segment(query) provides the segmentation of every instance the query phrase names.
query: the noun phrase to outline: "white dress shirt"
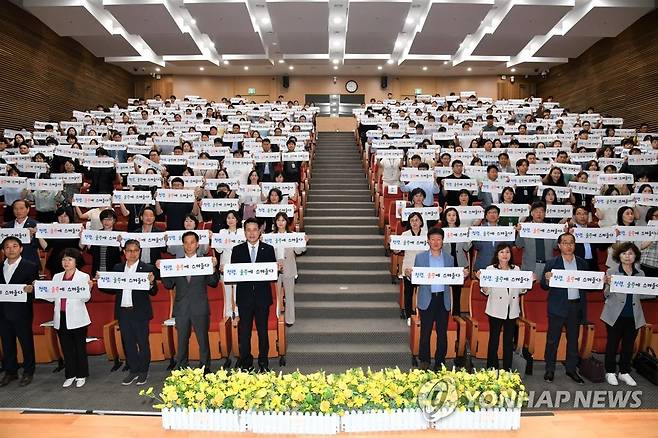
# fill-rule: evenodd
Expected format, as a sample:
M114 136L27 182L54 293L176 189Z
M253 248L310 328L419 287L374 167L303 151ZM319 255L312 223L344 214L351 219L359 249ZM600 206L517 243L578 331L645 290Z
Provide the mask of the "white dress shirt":
M133 306L132 293L132 289L124 289L122 295L121 302L120 306L128 308ZM124 273L136 273L139 261L137 261L131 266L128 265L128 263L125 264Z
M14 228L25 228L25 225L28 218L27 217L21 222L23 223L19 223L17 219L15 219L14 224L15 222Z
M10 284L11 280L12 277L15 271L22 259L22 258L23 257L19 256L16 261L12 264L9 263L7 259L5 259L5 261L3 265L3 273L5 280L7 284Z

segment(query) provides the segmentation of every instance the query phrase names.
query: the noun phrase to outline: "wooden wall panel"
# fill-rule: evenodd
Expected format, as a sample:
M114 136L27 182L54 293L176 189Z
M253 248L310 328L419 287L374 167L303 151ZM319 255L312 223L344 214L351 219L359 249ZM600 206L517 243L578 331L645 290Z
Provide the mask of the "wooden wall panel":
M641 18L615 38L606 38L599 41L578 57L565 64L552 68L548 78L537 82L538 95L545 98L551 95L563 105L573 111L583 111L591 105L598 112L624 118L624 127L638 128L641 122L649 123L651 132L658 132L658 8Z
M31 14L6 0L0 0L0 58L3 62L0 68L0 128L17 129L31 127L34 121L57 121L70 119L72 110L93 109L99 104L109 106L115 102L125 107L128 98L133 96L134 89L133 76L119 67L107 64L102 59L98 58L73 39L59 36Z

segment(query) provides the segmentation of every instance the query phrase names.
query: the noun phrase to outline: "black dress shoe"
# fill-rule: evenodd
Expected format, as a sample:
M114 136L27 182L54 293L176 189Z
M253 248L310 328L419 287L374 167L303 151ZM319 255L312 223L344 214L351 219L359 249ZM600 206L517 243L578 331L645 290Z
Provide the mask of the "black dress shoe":
M20 378L19 385L20 387L24 387L28 385L32 382L33 378L33 375L26 375L24 374L21 379Z
M585 383L583 379L577 372L578 371L573 371L569 372L569 371L565 374L569 377L574 381L579 384L583 384Z
M12 374L5 374L1 380L0 381L0 387L3 387L8 385L11 381L16 380L18 379L18 375Z
M265 373L270 371L269 367L266 365L259 365L259 372L261 373Z
M548 383L552 383L554 379L554 372L546 372L544 375L544 381Z
M293 326L293 324L291 323L287 323L285 324L287 328L288 326L288 328Z
M430 367L430 363L428 362L420 362L419 369L422 370L428 370Z

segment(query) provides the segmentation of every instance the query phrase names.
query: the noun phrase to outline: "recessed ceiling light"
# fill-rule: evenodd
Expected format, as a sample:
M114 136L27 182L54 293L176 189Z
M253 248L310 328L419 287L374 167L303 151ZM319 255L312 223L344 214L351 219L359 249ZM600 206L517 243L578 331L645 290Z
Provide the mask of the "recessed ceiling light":
M472 68L470 67L468 67L467 70L467 71L471 72L469 71L472 71Z
M335 65L339 64L339 59L334 59L333 58L332 63Z
M272 42L273 47L274 46L277 46L279 44L276 42Z
M387 65L388 64L390 65L394 63L394 60L392 59L388 59L387 61Z
M194 25L196 24L196 21L193 17L191 20L191 24Z
M378 70L382 70L384 68L380 65L378 66L377 67Z
M446 60L447 61L443 61L443 64L446 65L450 62Z
M286 61L283 59L279 59L278 62L280 64L282 64Z
M332 21L334 25L340 25L342 22L342 17L338 16L335 16Z
M204 67L199 67L200 72L201 71L204 71L205 70Z
M338 66L336 65L332 67L334 68L332 69L337 70L338 68Z
M332 42L332 47L336 49L339 49L341 47L341 43L340 40L334 40L333 44Z
M428 69L428 67L427 66L423 66L422 69L423 71L427 71Z
M289 68L289 70L294 70L294 66L290 65Z
M511 68L511 70L509 70L513 73L517 71L516 70L515 68Z
M230 64L229 60L224 60L223 63L224 65L228 65Z
M245 66L243 67L245 71L248 70L249 70L249 66Z
M269 25L270 23L270 19L266 17L262 19L261 22L264 25Z
M156 67L155 70L156 72L160 72L162 70L158 67Z
M407 25L409 25L413 23L414 23L415 19L414 21L413 17L407 17L406 22Z

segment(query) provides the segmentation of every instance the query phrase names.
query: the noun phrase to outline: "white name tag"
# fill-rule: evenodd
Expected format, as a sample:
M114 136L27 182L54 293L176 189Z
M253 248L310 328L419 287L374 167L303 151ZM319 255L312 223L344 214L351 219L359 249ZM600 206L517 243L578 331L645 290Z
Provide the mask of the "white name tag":
M24 289L25 285L21 284L0 284L0 302L27 302L27 295Z
M224 283L231 283L253 281L276 281L278 277L278 266L276 262L267 262L263 263L244 263L226 264L224 268Z
M176 189L157 189L155 200L161 202L180 203L193 203L196 199L194 190Z
M617 241L621 242L630 241L644 241L642 242L650 241L654 241L658 240L658 228L651 226L617 226L616 228L619 232L617 237Z
M99 288L104 289L117 289L124 290L122 289L139 290L149 290L151 286L148 277L149 273L145 272L137 272L133 273L121 272L98 272L98 278L97 283Z
M396 251L423 251L429 249L429 245L426 236L413 236L391 235L390 246L391 250Z
M262 235L262 241L266 243L276 247L287 248L306 248L306 242L305 233L292 232L290 233L267 233Z
M478 226L469 228L469 239L472 241L485 241L489 242L500 241L515 241L516 237L516 232L514 226Z
M610 286L610 291L614 293L634 294L638 294L658 296L658 278L651 277L616 275L612 275Z
M74 281L36 281L34 288L35 299L46 299L51 300L59 298L74 299L87 300L90 296L90 291L88 282Z
M498 204L493 204L500 209L500 217L525 217L529 215L530 209L527 204L507 204L502 203Z
M564 234L565 225L561 224L530 223L521 223L520 237L524 238L539 239L557 239L562 234Z
M65 224L53 223L51 224L36 224L37 231L36 236L37 238L54 239L64 239L79 238L82 228L82 224Z
M444 233L444 243L453 243L468 242L470 241L469 236L469 227L459 227L455 228L443 227Z
M201 202L201 210L207 212L221 212L239 209L239 200L236 198L204 198Z
M258 204L256 208L256 217L274 217L277 213L281 212L285 212L288 218L292 218L294 214L294 205L290 204Z
M178 231L169 231L165 232L166 238L166 244L170 246L183 246L182 237L183 235L191 230L180 230ZM210 235L209 230L192 230L199 238L199 245L210 245Z
M599 290L603 288L605 275L605 272L590 271L583 271L561 270L554 269L550 272L554 273L549 280L549 286L557 288L573 288L580 289Z
M437 268L425 267L413 267L411 280L412 284L427 285L432 285L436 284L443 285L463 285L464 281L464 268L460 267Z
M103 207L111 207L112 196L108 194L74 194L72 204L74 206L90 208Z
M533 272L531 271L503 270L499 269L485 269L480 271L480 287L487 287L515 288L524 289L528 289L532 288L533 278Z
M118 191L116 190L113 192L112 203L117 204L123 203L124 204L146 204L151 205L155 203L152 193L149 191Z
M194 258L172 259L160 259L160 273L162 278L208 275L213 274L214 270L211 257L198 257Z

